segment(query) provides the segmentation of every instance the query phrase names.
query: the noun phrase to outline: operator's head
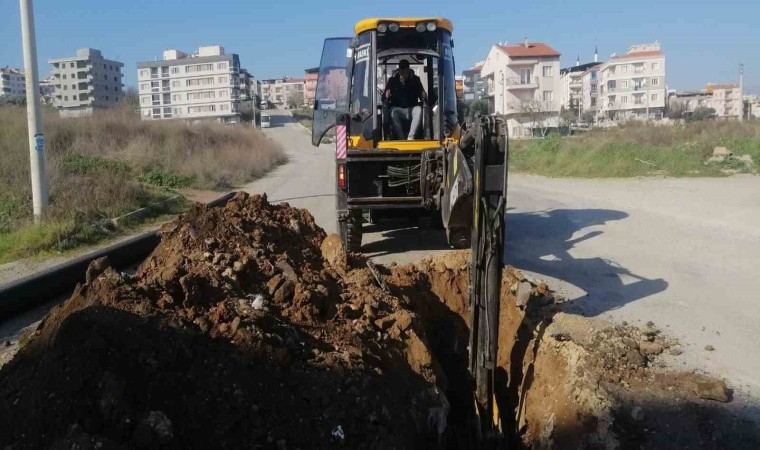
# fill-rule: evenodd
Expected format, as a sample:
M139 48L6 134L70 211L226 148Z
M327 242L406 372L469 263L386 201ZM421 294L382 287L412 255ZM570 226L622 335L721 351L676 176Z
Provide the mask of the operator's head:
M399 70L398 69L399 75L402 79L406 79L410 77L412 73L409 62L405 59L401 59L398 64Z

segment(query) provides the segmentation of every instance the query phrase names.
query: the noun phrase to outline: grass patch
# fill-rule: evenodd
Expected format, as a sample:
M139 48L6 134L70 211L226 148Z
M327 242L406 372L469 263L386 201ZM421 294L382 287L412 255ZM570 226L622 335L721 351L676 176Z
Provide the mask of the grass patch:
M128 107L100 111L92 117L61 119L55 111L44 111L43 122L45 136L50 198L50 204L40 224L33 224L26 117L26 109L13 106L0 107L0 235L0 263L23 257L58 253L106 239L114 234L100 226L104 221L153 204L173 195L169 190L186 187L225 190L257 178L284 160L284 153L278 145L250 126L228 127L213 123L199 123L191 125L178 121L144 122ZM158 210L153 216L169 212Z
M706 121L672 126L658 126L643 124L630 124L613 130L592 130L582 135L565 138L553 135L544 139L512 141L510 149L510 169L514 171L556 177L587 177L591 178L653 176L691 177L698 176L725 176L731 172L760 173L760 121L730 122ZM734 153L734 157L718 162L708 162L715 146L725 146ZM738 159L743 155L750 155L752 164Z
M309 109L295 109L291 111L292 117L299 123L310 130L312 129L313 117L313 110Z

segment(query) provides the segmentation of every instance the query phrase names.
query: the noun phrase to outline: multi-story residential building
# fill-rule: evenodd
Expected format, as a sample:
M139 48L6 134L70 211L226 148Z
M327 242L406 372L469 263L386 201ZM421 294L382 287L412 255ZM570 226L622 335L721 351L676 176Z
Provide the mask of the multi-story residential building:
M631 46L625 55L613 56L599 67L599 99L598 118L605 120L619 121L637 118L662 118L664 113L666 98L665 69L665 56L659 43L655 43Z
M581 113L592 112L595 118L598 107L598 95L599 91L598 82L598 71L601 64L597 64L587 69L583 74L581 78L582 85L581 88Z
M313 107L316 96L316 86L317 86L319 67L313 68L305 69L305 97L306 104L309 108Z
M717 118L738 119L742 117L742 108L743 96L739 84L718 84L708 83L705 89L707 93L711 94L711 100L708 107L715 109Z
M162 60L137 63L141 116L143 120L170 119L200 120L213 119L221 123L239 123L241 119L240 103L241 97L250 95L250 77L247 72L241 70L238 54L227 54L222 46L200 46L196 53L189 54L173 49L164 51Z
M480 61L473 67L462 72L463 78L463 85L464 101L482 100L486 95L484 82L481 78L481 70L485 61Z
M715 112L716 118L733 119L738 119L741 114L741 108L742 96L739 90L739 84L718 84L708 83L705 89L694 91L690 91L670 92L668 98L668 103L670 108L676 108L680 107L686 114L694 112L698 108L712 108Z
M578 63L574 66L568 67L560 70L561 98L561 107L570 110L576 110L583 109L584 87L584 77L589 69L594 68L602 63L593 62L592 63L580 64Z
M267 103L276 105L278 107L303 106L306 102L306 80L302 78L297 78L283 77L285 78L265 80L262 81L262 99Z
M760 119L760 95L748 95L744 97L744 113L745 119L751 119L756 118Z
M481 70L481 75L486 87L486 95L489 105L489 112L506 116L511 136L524 137L545 133L548 129L559 126L560 97L561 93L560 74L560 53L546 44L538 42L526 42L513 45L493 45Z
M54 104L58 109L62 117L72 117L92 114L97 108L106 108L115 106L124 95L122 81L123 77L122 72L123 63L117 61L104 58L100 50L87 48L77 50L76 56L52 59L48 61L53 67L51 74L54 80L55 90Z
M24 72L19 69L4 67L6 68L0 68L0 96L21 95L26 95L25 77Z

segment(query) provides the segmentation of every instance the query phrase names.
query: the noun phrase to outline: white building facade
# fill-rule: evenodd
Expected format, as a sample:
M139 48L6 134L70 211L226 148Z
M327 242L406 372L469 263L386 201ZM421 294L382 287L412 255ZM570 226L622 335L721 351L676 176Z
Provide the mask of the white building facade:
M118 61L104 58L100 50L87 48L77 50L76 56L63 58L50 59L49 62L53 67L51 74L55 88L54 104L58 109L62 117L73 117L87 115L91 115L95 109L113 107L124 97L123 84L122 63Z
M481 69L481 76L486 90L485 97L489 102L489 113L501 115L507 118L510 135L514 137L526 137L545 133L548 128L558 127L562 92L560 78L560 53L544 43L527 41L521 44L509 45L493 45Z
M25 95L26 93L25 78L24 72L19 69L9 68L0 68L0 96L8 96Z
M163 61L138 62L138 88L140 100L140 113L143 120L175 119L196 120L212 119L222 123L237 123L241 121L240 103L243 97L248 98L250 82L245 73L241 82L239 58L237 54L226 54L223 47L218 46L199 47L197 54L189 54L172 49L163 52Z
M599 98L597 114L597 120L618 122L633 119L661 119L664 114L666 101L665 56L659 43L633 45L625 55L613 56L599 67Z
M680 108L684 114L688 114L692 113L699 108L710 108L714 110L716 118L727 119L738 119L742 113L742 109L741 101L742 97L739 84L721 84L709 83L706 88L698 91L687 91L673 92L669 94L668 103L671 109Z
M283 77L285 78L275 79L263 80L261 84L261 89L262 101L270 105L277 107L285 107L297 100L298 106L303 106L308 104L306 92L306 80L303 78L297 78Z

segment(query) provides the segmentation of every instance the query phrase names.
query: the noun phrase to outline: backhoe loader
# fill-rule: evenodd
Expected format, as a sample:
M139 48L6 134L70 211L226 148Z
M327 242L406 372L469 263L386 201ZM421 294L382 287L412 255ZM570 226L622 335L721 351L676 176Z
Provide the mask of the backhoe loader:
M439 214L450 246L471 247L470 288L471 326L469 348L470 372L472 377L478 435L483 439L491 439L501 432L494 392L494 371L496 366L499 295L503 265L504 216L506 208L508 141L506 126L500 118L475 116L460 124L458 119L454 56L453 24L445 18L370 18L355 23L354 36L325 39L319 70L314 109L312 144L318 146L329 131L335 134L336 206L338 230L347 250L358 253L361 249L363 213L386 215ZM389 80L401 68L415 71L424 91L416 113L421 113L421 122L416 130L413 120L400 123L404 130L399 136L399 115L393 118L387 95Z

